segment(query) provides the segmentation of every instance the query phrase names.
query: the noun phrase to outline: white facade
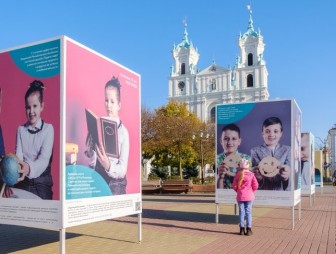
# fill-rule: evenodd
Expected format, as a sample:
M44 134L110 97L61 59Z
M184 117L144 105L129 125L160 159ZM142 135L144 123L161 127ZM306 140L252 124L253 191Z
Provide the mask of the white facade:
M332 175L333 173L336 169L336 126L328 131L328 138L327 136L328 145L330 149L330 174Z
M187 26L185 23L183 40L180 44L174 45L172 53L174 60L169 79L169 93L168 98L170 101L174 100L186 103L189 110L194 112L203 122L214 121L215 113L215 105L251 101L259 101L268 100L269 96L268 89L268 74L265 62L263 58L264 48L263 38L260 33L254 30L252 16L252 11L249 11L249 23L247 31L243 34L239 36L238 43L240 50L240 56L236 57L236 62L234 67L225 68L218 65L214 62L209 66L204 69L199 71L197 66L199 58L198 51L188 39Z

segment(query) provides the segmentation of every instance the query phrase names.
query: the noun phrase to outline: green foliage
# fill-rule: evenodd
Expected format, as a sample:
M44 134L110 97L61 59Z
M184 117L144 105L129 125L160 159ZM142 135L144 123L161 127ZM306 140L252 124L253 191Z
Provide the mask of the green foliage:
M151 175L151 173L148 177L148 180L160 180L161 178L154 174Z
M163 179L167 179L167 178L169 174L168 168L153 168L152 167L151 172L148 177L148 179L156 179L160 178Z
M195 184L201 184L202 182L201 183L201 178L197 177L192 177L191 179L194 185Z
M145 108L142 109L142 127L141 131L142 139L142 153L143 157L148 159L154 157L152 164L155 168L162 168L170 165L172 169L171 175L175 175L174 168L178 169L177 174L183 179L183 174L182 169L190 165L199 165L203 162L204 164L208 163L213 164L215 160L214 156L215 144L214 125L202 123L192 112L188 111L185 104L180 102L172 101L167 104L157 109L153 112ZM198 134L201 130L210 134L209 138L204 140L199 137L199 135L195 135L193 140L193 134ZM200 145L203 148L201 153ZM203 154L203 161L200 155ZM186 176L193 173L187 173Z
M205 183L211 184L215 182L215 177L213 176L208 176L206 177L205 178Z
M215 177L213 177L207 176L209 177L205 177L204 181L205 179L204 184L206 184L213 185L215 182ZM191 178L193 182L193 184L202 184L202 179L198 177L194 177L192 178Z
M189 165L183 168L183 178L186 179L198 177L199 173L199 171L196 166L193 166Z

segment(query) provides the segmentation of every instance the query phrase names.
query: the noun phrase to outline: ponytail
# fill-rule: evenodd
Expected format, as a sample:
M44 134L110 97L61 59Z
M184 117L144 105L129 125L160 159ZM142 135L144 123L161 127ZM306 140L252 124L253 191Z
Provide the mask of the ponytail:
M240 173L238 181L238 189L240 189L244 178L244 174L245 170L240 170Z
M245 170L243 169L249 169L249 164L250 166L249 160L243 159L241 159L239 163L240 169L240 173L238 181L238 189L240 189L243 181L244 177Z

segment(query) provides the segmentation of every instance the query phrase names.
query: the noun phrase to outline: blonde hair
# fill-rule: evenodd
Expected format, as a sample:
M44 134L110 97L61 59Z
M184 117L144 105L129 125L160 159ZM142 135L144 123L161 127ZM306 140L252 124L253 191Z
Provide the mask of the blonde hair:
M242 169L241 168L239 177L238 182L238 189L240 189L244 178L244 174L245 170L243 169Z
M247 171L249 168L250 163L249 160L243 159L241 159L239 163L240 169L240 173L238 181L238 189L240 189L244 178L244 173L246 168Z

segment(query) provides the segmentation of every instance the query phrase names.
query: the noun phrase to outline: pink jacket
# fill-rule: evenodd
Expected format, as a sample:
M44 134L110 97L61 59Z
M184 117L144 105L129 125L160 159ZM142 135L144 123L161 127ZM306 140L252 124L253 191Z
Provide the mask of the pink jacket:
M245 170L244 174L244 178L242 182L241 186L238 190L238 183L239 177L243 170L239 170L236 174L233 181L233 188L237 193L237 201L251 201L255 199L255 197L254 193L258 188L258 182L254 174L254 173L251 172L247 170Z

